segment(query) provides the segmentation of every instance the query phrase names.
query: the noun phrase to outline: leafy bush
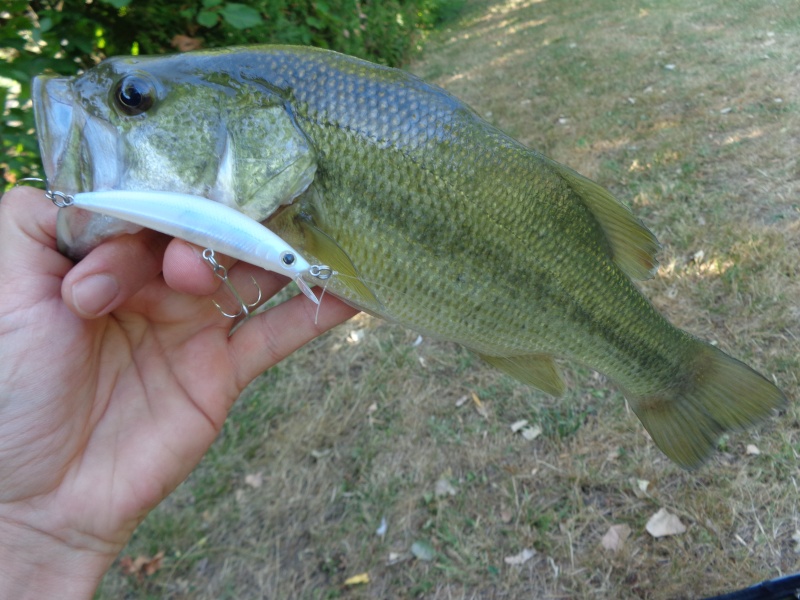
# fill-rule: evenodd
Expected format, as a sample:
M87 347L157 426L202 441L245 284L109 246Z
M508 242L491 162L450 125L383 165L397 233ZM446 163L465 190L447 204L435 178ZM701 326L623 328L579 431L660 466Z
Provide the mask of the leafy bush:
M398 66L408 59L416 45L420 30L429 29L457 12L465 0L240 0L234 3L223 0L186 0L178 5L172 0L73 0L50 1L6 0L6 7L0 10L0 135L3 153L0 166L6 185L11 185L21 177L40 176L39 157L30 102L30 87L33 77L48 70L65 75L74 74L95 64L107 56L126 54L151 54L243 44L262 43L310 45L335 50L391 66Z

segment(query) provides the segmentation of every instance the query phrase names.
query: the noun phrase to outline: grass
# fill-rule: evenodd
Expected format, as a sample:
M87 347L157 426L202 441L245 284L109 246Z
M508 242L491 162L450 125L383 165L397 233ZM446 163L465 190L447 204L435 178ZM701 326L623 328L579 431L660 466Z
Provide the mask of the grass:
M620 598L697 599L798 570L800 416L797 408L800 347L800 106L800 11L792 0L585 2L562 0L472 0L450 28L433 35L412 71L460 96L488 119L523 142L599 181L632 207L662 241L661 270L642 290L672 321L775 378L791 400L786 410L757 430L725 436L715 459L691 474L672 465L654 447L620 395L602 376L567 364L568 393L559 402L506 378L454 344L416 341L416 334L362 315L315 342L257 380L235 406L219 440L187 482L145 520L125 553L133 556L166 551L163 569L141 581L113 569L105 578L98 598ZM655 539L645 532L646 521L662 506L679 516L688 529L683 535ZM633 533L618 554L603 550L599 541L612 524L627 524ZM542 434L529 442L509 428L521 418L541 427ZM429 543L435 555L420 560L410 550L415 542ZM530 548L535 556L518 567L504 561ZM368 572L369 583L348 586L347 578ZM384 537L375 534L383 518L388 525ZM757 445L760 455L746 453L747 444Z

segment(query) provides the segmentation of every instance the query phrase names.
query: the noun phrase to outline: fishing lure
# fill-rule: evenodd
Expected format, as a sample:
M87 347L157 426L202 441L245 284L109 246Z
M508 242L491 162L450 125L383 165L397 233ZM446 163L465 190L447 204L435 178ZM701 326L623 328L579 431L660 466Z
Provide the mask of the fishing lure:
M324 281L334 272L326 265L312 265L279 236L256 221L230 207L202 197L172 192L109 190L68 194L57 191L47 191L48 196L59 208L74 207L116 218L179 238L268 270L291 277L303 293L318 306L319 300L302 277L307 276Z

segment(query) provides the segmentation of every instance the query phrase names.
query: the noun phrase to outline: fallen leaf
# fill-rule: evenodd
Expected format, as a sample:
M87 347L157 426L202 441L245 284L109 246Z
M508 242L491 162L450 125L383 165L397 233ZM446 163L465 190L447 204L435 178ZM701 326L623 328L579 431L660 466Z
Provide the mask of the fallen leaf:
M386 534L388 529L388 525L385 517L382 517L381 522L378 529L376 530L376 534L380 537L384 537Z
M511 428L512 432L521 434L525 440L531 441L539 436L542 432L542 428L537 425L529 425L527 420L522 419L512 423Z
M531 441L535 439L541 435L543 431L541 427L537 425L524 427L521 432L524 439Z
M746 454L749 455L759 455L761 454L760 450L756 445L752 444L748 444L746 447Z
M465 404L466 404L469 399L469 397L465 395L459 398L456 402L456 408L460 408Z
M195 38L184 35L175 35L171 41L171 45L181 52L186 52L196 50L202 48L203 40L202 38Z
M412 544L411 549L412 554L419 560L428 562L433 560L435 556L435 550L429 542L425 541L417 541Z
M370 579L368 573L363 573L351 577L345 580L344 585L350 586L364 584L369 583Z
M347 338L347 342L352 345L360 343L363 339L365 335L365 329L357 329L349 332Z
M244 480L245 484L255 489L257 489L261 487L263 483L263 472L258 472L258 473L246 475Z
M528 561L535 555L535 551L532 549L524 549L518 554L513 556L509 556L504 558L504 562L509 565L521 565Z
M511 429L513 433L516 433L520 431L526 426L528 425L528 421L526 419L522 419L515 422L511 425Z
M120 567L123 573L127 575L135 575L140 578L152 576L161 568L164 555L164 551L161 551L151 558L141 555L133 559L129 556L123 557L120 561Z
M145 575L150 576L157 572L161 568L164 555L164 551L163 550L158 553L149 561L144 565L144 569Z
M457 491L451 483L446 479L442 478L436 482L435 487L435 496L438 498L449 495L454 497L457 493Z
M624 524L610 526L608 530L601 540L601 545L607 550L615 552L621 550L630 534L631 530L629 526Z
M677 516L669 512L665 508L661 508L658 512L653 515L648 521L646 525L646 531L655 538L685 533L686 528Z
M138 565L134 568L134 560L129 556L125 556L120 559L120 568L125 575L132 575L138 571Z
M556 579L559 577L560 572L560 568L555 562L552 557L548 556L547 559L553 571L554 575Z
M650 481L643 479L638 479L632 477L628 480L633 490L635 496L639 498L644 498L649 496L652 491L652 486Z
M488 418L488 410L484 404L480 400L476 393L472 392L471 395L473 402L477 412L484 418Z

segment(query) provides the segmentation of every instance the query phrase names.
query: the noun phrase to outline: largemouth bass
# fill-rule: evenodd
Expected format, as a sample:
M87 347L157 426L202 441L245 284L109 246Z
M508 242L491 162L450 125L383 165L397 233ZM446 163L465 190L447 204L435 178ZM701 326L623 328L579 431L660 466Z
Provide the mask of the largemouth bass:
M557 396L565 389L554 358L576 361L603 373L617 383L659 448L682 467L696 467L711 453L721 432L750 426L785 401L781 391L749 367L670 324L640 292L632 280L651 277L656 269L657 240L624 205L596 183L513 140L445 91L404 72L328 51L296 47L260 46L159 57L115 57L75 78L38 78L34 86L34 104L45 169L51 188L70 193L97 189L164 190L201 195L236 208L269 227L313 263L327 264L337 271L326 289L357 308L432 336L461 343L513 377ZM64 251L78 258L125 225L74 213L62 213L58 232Z

